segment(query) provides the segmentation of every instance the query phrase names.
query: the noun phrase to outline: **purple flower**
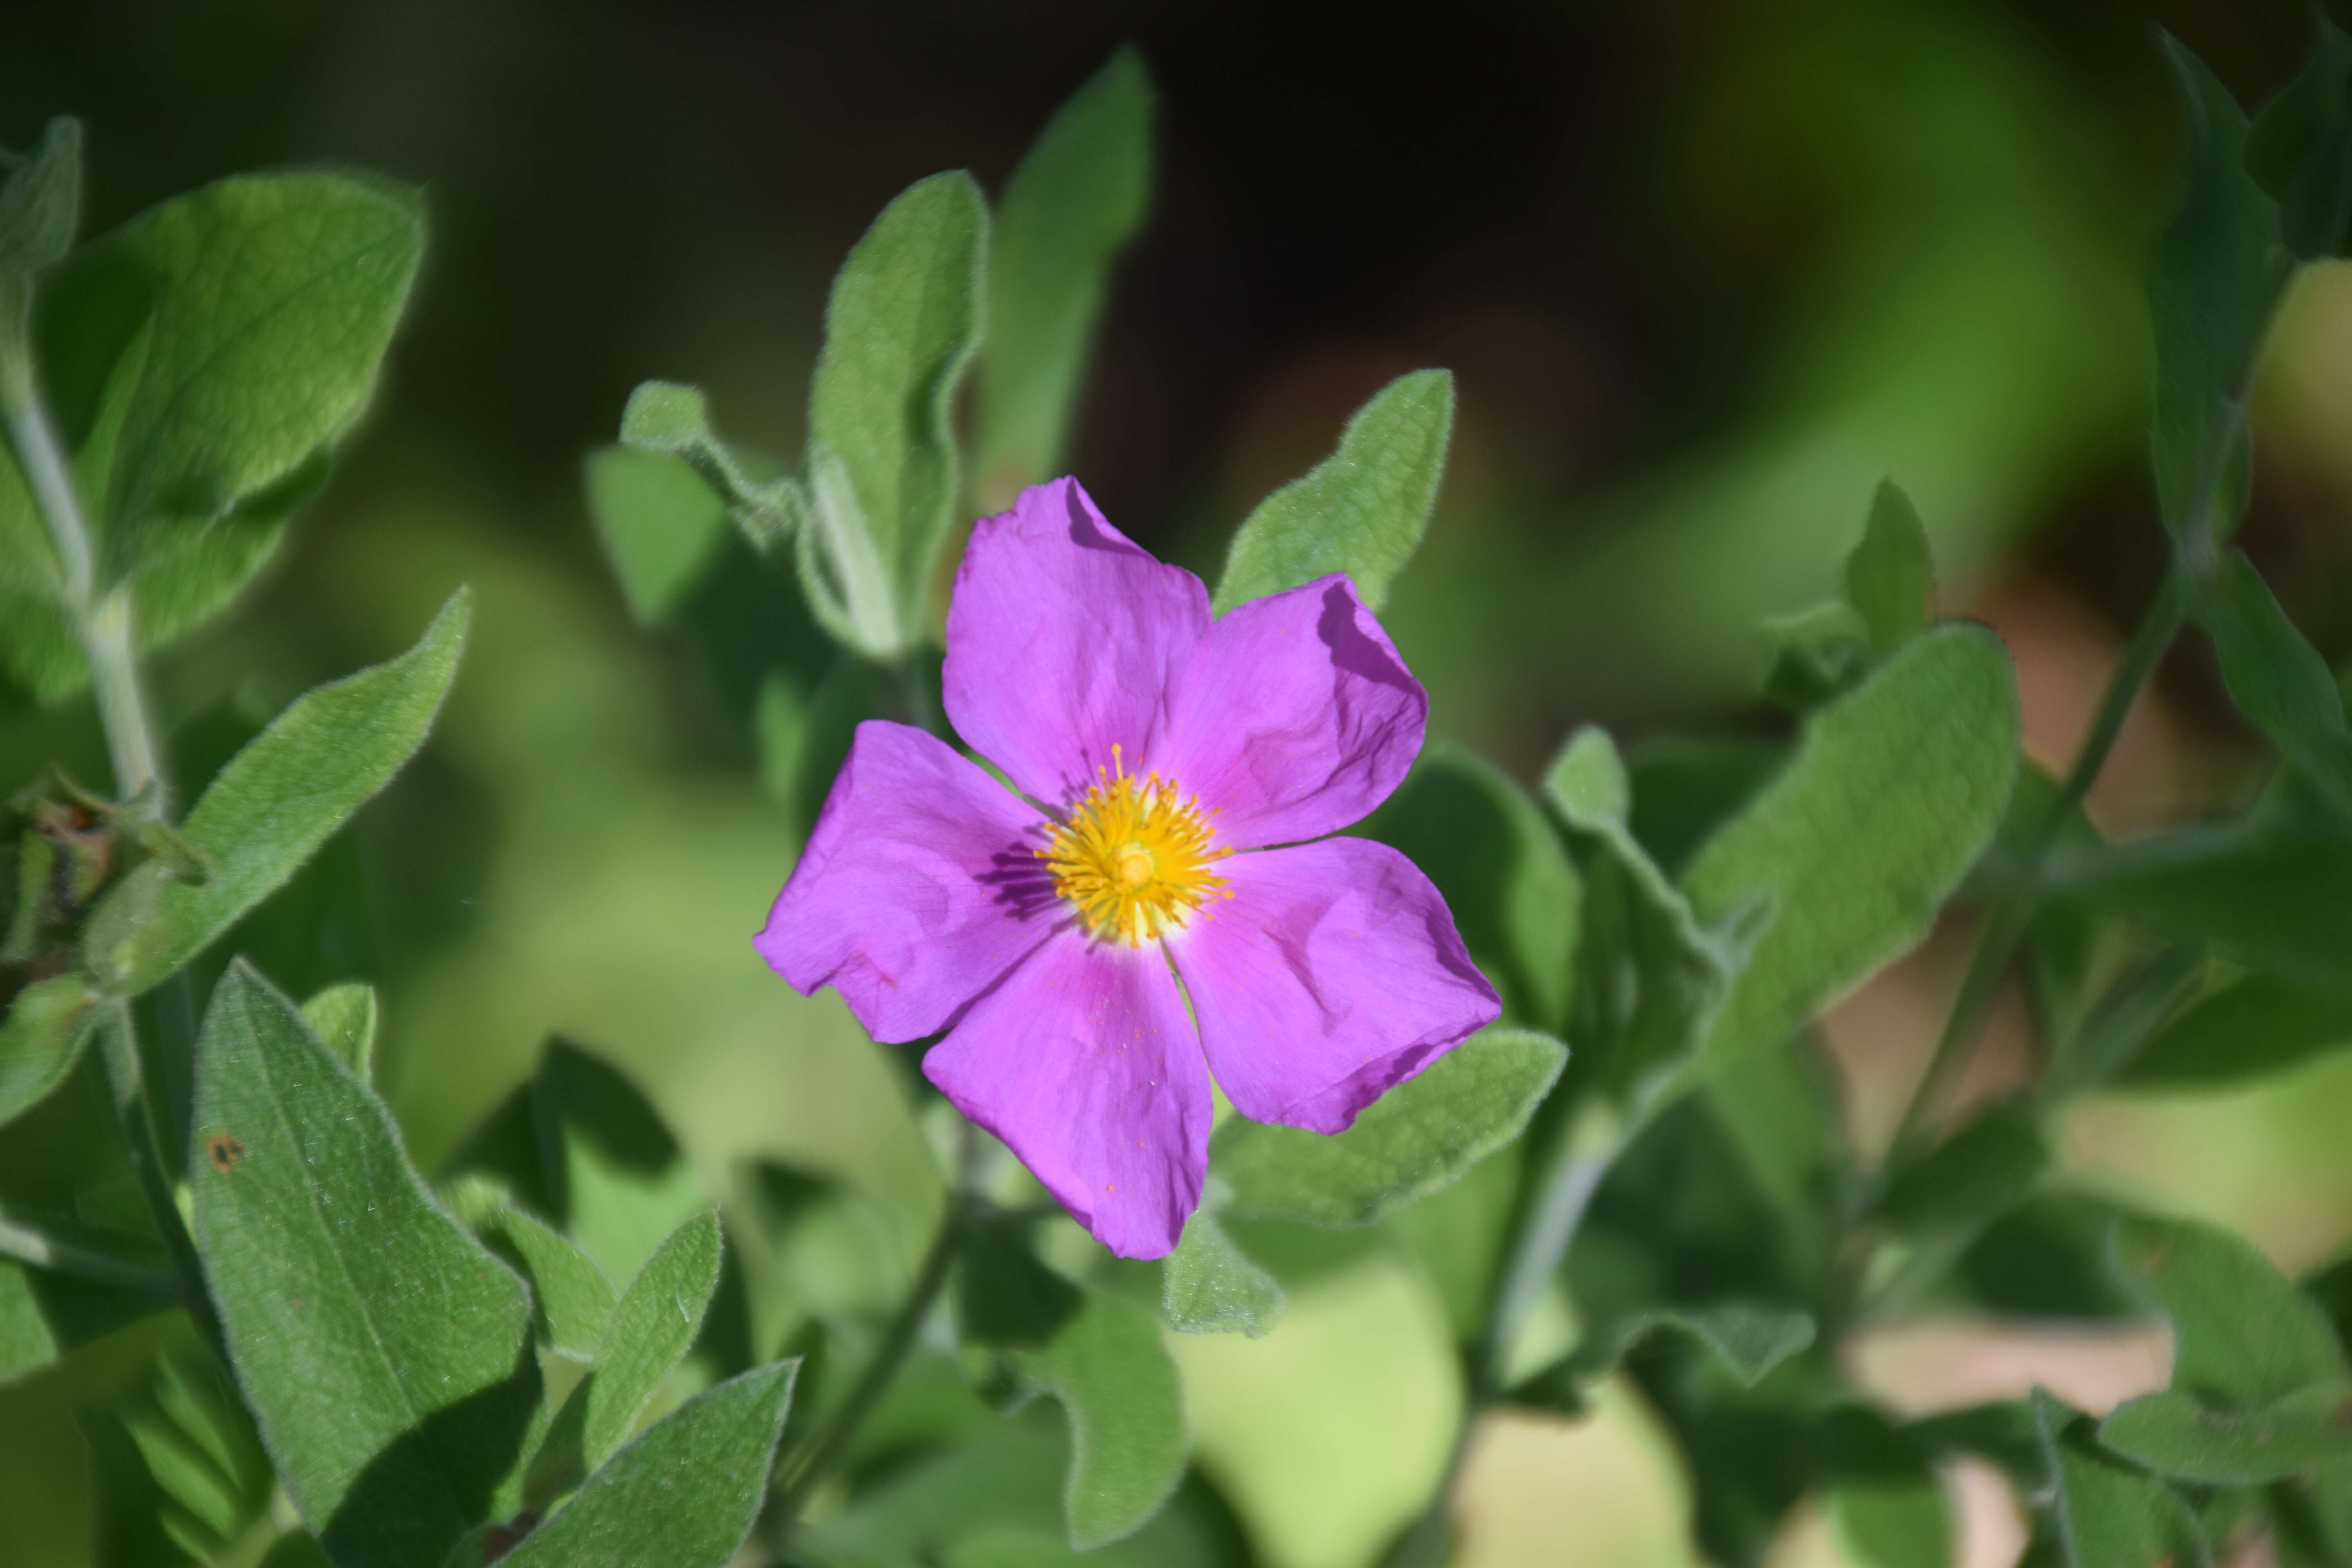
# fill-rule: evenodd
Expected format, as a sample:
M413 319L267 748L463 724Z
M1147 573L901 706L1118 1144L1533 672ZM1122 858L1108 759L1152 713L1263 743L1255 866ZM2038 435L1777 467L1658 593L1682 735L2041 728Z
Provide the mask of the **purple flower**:
M923 1060L925 1073L962 1112L1005 1142L1075 1217L1118 1255L1150 1258L1169 1252L1200 1198L1213 1113L1211 1071L1243 1116L1329 1134L1347 1129L1363 1108L1498 1016L1498 997L1469 959L1441 895L1404 857L1382 844L1327 835L1360 818L1394 790L1423 744L1427 697L1345 577L1337 574L1213 616L1200 579L1157 561L1109 526L1074 479L1027 489L1008 512L979 521L958 574L947 625L944 704L957 731L1011 783L1012 790L926 732L886 721L862 723L802 857L755 947L801 993L831 984L877 1041L903 1042L945 1032Z

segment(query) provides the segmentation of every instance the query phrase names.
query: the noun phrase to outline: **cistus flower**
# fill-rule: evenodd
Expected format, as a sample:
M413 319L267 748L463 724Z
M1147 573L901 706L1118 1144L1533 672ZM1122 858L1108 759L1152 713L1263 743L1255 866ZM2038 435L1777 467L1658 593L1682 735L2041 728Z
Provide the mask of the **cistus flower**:
M1212 1071L1240 1115L1328 1134L1498 1016L1497 995L1469 959L1441 895L1407 858L1383 844L1327 836L1369 814L1402 779L1423 742L1427 697L1344 575L1333 574L1213 617L1201 580L1155 559L1111 527L1074 479L1028 489L1011 510L978 522L958 574L947 623L943 702L955 730L1012 787L924 731L885 721L862 723L801 858L754 945L803 994L830 984L877 1041L946 1037L923 1058L924 1073L966 1115L1003 1141L1076 1218L1115 1254L1150 1258L1171 1251L1200 1198L1213 1116Z

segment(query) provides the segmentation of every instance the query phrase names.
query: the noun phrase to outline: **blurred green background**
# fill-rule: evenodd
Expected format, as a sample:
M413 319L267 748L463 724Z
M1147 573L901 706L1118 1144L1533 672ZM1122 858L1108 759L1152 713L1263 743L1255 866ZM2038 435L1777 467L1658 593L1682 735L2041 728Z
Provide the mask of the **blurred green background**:
M1526 773L1580 721L1639 737L1689 729L1768 730L1756 619L1821 597L1880 477L1906 485L1937 539L1943 611L1990 620L2019 656L2030 751L2062 762L2161 562L2140 449L2148 358L2138 258L2163 209L2178 120L2151 40L2160 22L2252 100L2285 78L2309 42L2304 0L1838 0L1451 5L1402 19L1263 4L970 5L233 1L97 3L0 14L0 142L24 146L54 112L87 118L90 231L221 174L300 162L355 163L423 184L434 216L427 271L373 416L281 562L235 617L158 661L157 700L192 772L303 688L403 647L454 583L476 585L478 631L429 752L256 930L289 988L359 973L385 988L385 1086L428 1165L564 1030L625 1062L650 1089L715 1186L754 1151L836 1172L879 1194L919 1243L934 1187L891 1075L835 1002L793 997L747 945L794 856L793 827L678 650L631 626L585 520L579 464L644 377L699 382L730 438L790 457L830 273L875 211L917 176L965 165L994 192L1052 109L1124 38L1140 45L1161 90L1160 193L1111 300L1072 464L1118 524L1160 554L1207 570L1250 505L1326 452L1348 410L1400 370L1443 363L1459 377L1461 418L1438 519L1385 618L1434 698L1434 726ZM1398 1261L1335 1275L1266 1339L1178 1342L1202 1461L1234 1496L1265 1562L1293 1568L1357 1564L1416 1506L1440 1461L1457 1401L1434 1296ZM2085 1178L2242 1224L2290 1267L2331 1254L2352 1230L2352 1069L2326 1064L2224 1099L2095 1101L2075 1118L2070 1159ZM2352 657L2352 268L2302 283L2263 372L2251 552L2324 652ZM1629 1394L1576 1427L1525 1423L1493 1436L1472 1470L1469 1563L1682 1563L1682 1479ZM89 1507L74 1414L135 1371L139 1344L117 1341L0 1396L0 1564L87 1562ZM2111 832L2142 831L2237 799L2259 761L2197 645L2168 664L2093 804ZM1915 1069L1958 967L1940 939L1837 1009L1827 1030L1864 1139ZM1958 1335L1856 1350L1891 1398L2155 1375L2144 1344L1990 1344ZM70 1192L100 1121L92 1082L0 1141L0 1181ZM51 756L106 776L91 714L0 712L0 784L12 789ZM1801 1521L1784 1555L1819 1562L1829 1548Z

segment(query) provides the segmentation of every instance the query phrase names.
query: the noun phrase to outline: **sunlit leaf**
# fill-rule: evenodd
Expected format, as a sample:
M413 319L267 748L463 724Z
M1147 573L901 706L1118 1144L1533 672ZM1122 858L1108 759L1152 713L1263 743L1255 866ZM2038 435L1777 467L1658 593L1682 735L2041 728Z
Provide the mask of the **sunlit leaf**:
M0 1020L0 1124L6 1123L45 1099L66 1080L92 1033L99 997L85 976L69 973L37 982L16 994Z
M1140 222L1149 203L1151 181L1153 93L1148 70L1135 50L1124 47L1057 111L1012 176L998 211L989 264L987 331L980 371L979 468L984 510L1006 505L1020 489L1057 474L1112 264Z
M834 585L803 573L813 604L838 602L875 644L861 650L887 658L914 640L934 562L946 538L960 480L950 413L956 388L979 341L989 225L986 205L970 175L958 172L919 181L886 207L851 252L834 281L809 405L811 520L803 523L803 544L820 547ZM865 581L868 554L882 580Z
M1217 612L1339 571L1348 574L1362 601L1375 610L1383 604L1395 575L1420 542L1437 496L1452 433L1455 393L1450 372L1425 369L1399 377L1351 416L1335 453L1305 476L1276 491L1258 505L1235 533L1213 600Z
M2305 1473L2324 1464L2352 1462L2352 1426L2343 1419L2352 1385L2323 1383L2254 1411L2237 1413L2213 1410L2188 1393L2173 1390L2126 1401L2099 1424L2098 1439L2105 1447L2160 1474L2197 1484L2221 1486L2258 1485Z
M1873 650L1882 658L1927 626L1934 588L1933 567L1927 533L1909 498L1890 480L1882 482L1875 492L1863 540L1849 555L1844 565L1844 598L1864 621Z
M666 625L711 565L727 536L728 510L725 501L687 463L666 454L615 446L595 448L584 459L583 471L589 508L600 541L633 616L646 626Z
M796 1363L782 1363L756 1369L707 1390L654 1425L591 1476L565 1507L497 1561L509 1568L634 1568L656 1562L667 1568L726 1568L750 1533L762 1499L792 1394Z
M656 1249L618 1300L596 1354L594 1369L581 1388L586 1399L583 1436L584 1462L592 1470L617 1447L664 1380L677 1368L695 1342L719 1281L722 1245L717 1214L707 1213L684 1224Z
M538 1370L530 1352L530 1300L521 1283L442 1208L409 1164L388 1111L310 1033L293 1005L240 963L215 986L198 1047L192 1167L193 1232L242 1391L258 1415L263 1439L295 1504L340 1564L436 1563L457 1538L489 1516L500 1479L511 1467L540 1405Z
M1280 1285L1235 1245L1205 1204L1187 1219L1180 1242L1162 1265L1163 1311L1171 1326L1186 1332L1240 1332L1250 1338L1260 1338L1273 1328L1286 1305Z
M127 995L144 991L186 963L294 873L350 816L384 786L422 744L455 675L468 620L467 597L462 589L443 608L413 649L392 660L307 693L281 713L220 773L189 815L183 835L213 868L202 885L176 880L160 860L142 864L109 892L91 915L82 951L93 973L110 989Z
M1706 845L1682 879L1696 914L1711 924L1761 907L1770 919L1713 1027L1708 1054L1720 1060L1786 1038L1818 1007L1917 941L1999 826L2017 773L2020 721L2013 672L2000 639L1980 626L1951 624L1915 637L1853 691L1812 715L1796 754L1769 785Z
M379 1021L375 988L363 982L347 982L331 985L311 995L302 1005L302 1014L313 1032L363 1082L371 1081L373 1046Z
M1420 1075L1391 1089L1362 1112L1349 1131L1329 1136L1231 1118L1212 1139L1211 1170L1233 1189L1229 1213L1239 1218L1285 1220L1333 1229L1370 1225L1396 1209L1451 1184L1473 1164L1517 1137L1565 1065L1567 1050L1549 1036L1516 1028L1489 1028L1444 1055Z
M2161 1562L2210 1563L2211 1552L2189 1506L2159 1480L2105 1454L2095 1442L2094 1423L2039 1388L2031 1399L2049 1486L2055 1533L2068 1568L2148 1568Z
M2352 1375L2345 1352L2325 1314L2247 1240L2230 1232L2186 1220L2126 1219L2117 1226L2113 1247L2121 1276L2172 1322L2175 1342L2172 1386L2228 1410L2254 1410L2320 1383L2343 1383Z

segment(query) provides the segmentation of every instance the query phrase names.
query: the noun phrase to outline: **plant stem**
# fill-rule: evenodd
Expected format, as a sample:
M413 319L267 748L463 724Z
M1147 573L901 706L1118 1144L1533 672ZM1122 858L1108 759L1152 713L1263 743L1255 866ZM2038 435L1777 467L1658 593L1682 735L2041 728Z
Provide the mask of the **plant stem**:
M1445 1560L1452 1538L1450 1510L1478 1423L1501 1399L1527 1318L1559 1268L1595 1194L1640 1119L1572 1122L1532 1203L1524 1209L1518 1234L1494 1289L1481 1336L1468 1355L1465 1407L1445 1463L1427 1507L1385 1560L1382 1568L1436 1568Z
M0 1255L51 1270L140 1291L177 1302L184 1296L178 1277L103 1251L58 1239L38 1227L0 1215Z
M101 1005L97 1026L112 1104L131 1167L142 1188L182 1281L181 1297L196 1326L226 1365L230 1364L220 1327L206 1289L202 1266L178 1205L161 1147L128 1001L113 998Z
M1898 1152L1915 1142L1931 1109L1965 1066L1979 1036L1984 1018L2030 927L2048 856L2068 817L2083 803L2118 738L2129 711L2186 618L2191 566L2176 563L2144 615L2108 683L2074 765L2042 817L2029 829L2019 853L2015 883L1998 901L1985 927L1938 1044L1906 1109L1893 1147Z
M91 537L55 429L29 376L18 366L0 375L9 431L56 549L63 575L68 616L90 667L95 696L112 764L118 798L130 799L152 784L158 789L153 809L163 814L162 778L137 668L132 611L127 587L99 593Z
M946 1283L962 1230L961 1194L953 1193L908 1296L851 1390L787 1467L779 1487L774 1513L785 1524L796 1519L811 1492L842 1459L852 1437L895 1376Z

